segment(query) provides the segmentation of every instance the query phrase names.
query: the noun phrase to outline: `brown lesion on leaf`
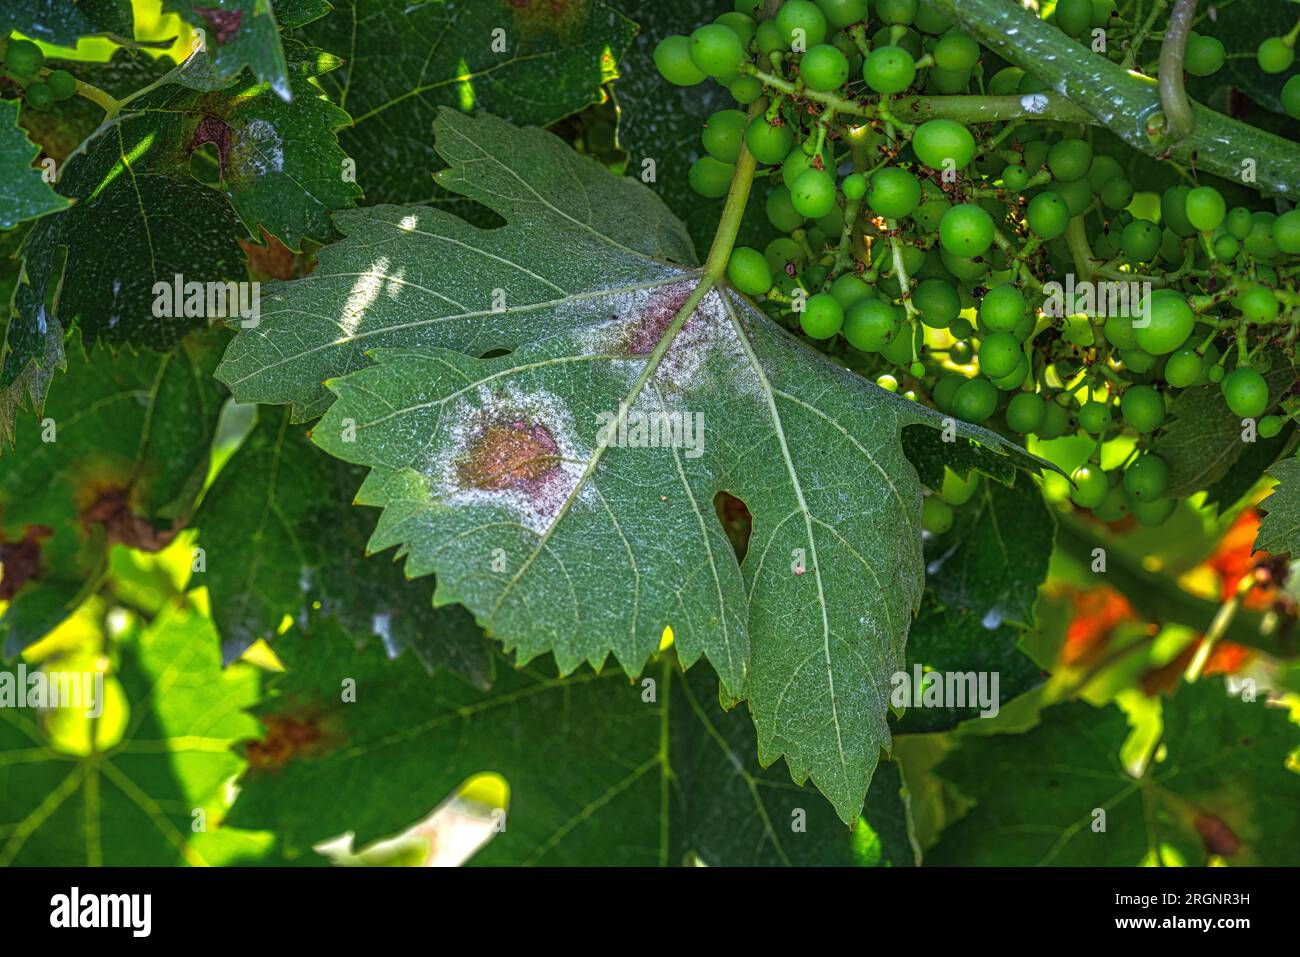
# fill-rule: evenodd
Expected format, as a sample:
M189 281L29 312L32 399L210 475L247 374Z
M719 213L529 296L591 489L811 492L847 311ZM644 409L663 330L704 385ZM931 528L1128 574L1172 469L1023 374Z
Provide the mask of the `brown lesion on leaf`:
M26 583L39 577L41 570L41 544L53 534L53 529L43 525L29 525L24 530L22 538L16 541L0 541L0 601L11 601Z
M666 287L653 295L635 322L628 327L624 344L626 355L647 355L652 352L692 293L696 284L692 281L680 283Z
M232 135L231 127L224 119L210 113L203 113L192 134L185 154L188 159L196 149L210 143L216 148L220 175L224 179L227 173Z
M237 35L242 21L243 11L233 11L204 7L193 7L193 12L204 20L210 34L218 44L224 45Z
M1225 858L1231 858L1242 848L1242 841L1228 824L1215 814L1206 812L1198 815L1194 820L1194 826L1200 836L1208 854Z
M242 237L238 240L248 260L250 272L254 279L262 280L275 279L286 281L301 278L311 273L317 265L315 253L305 250L301 253L295 253L280 240L268 232L263 226L258 226L262 244Z
M293 760L304 757L319 757L335 749L341 740L341 735L329 727L329 723L323 714L307 711L297 715L285 713L271 715L262 719L264 728L263 737L244 742L244 750L250 771L276 771L286 766Z
M131 506L129 489L111 484L83 488L80 497L78 512L82 525L100 524L104 526L108 543L120 543L129 547L149 552L161 551L173 541L179 530L178 526L159 529L151 522L135 513Z
M565 36L576 34L590 17L591 0L507 0L507 5L513 10L516 29L526 39L537 35L558 34ZM515 52L512 44L511 52Z
M490 423L469 439L465 452L456 460L455 467L459 480L468 487L485 491L519 490L530 494L539 491L543 483L560 469L561 458L558 445L549 429L539 423L530 423L520 418Z

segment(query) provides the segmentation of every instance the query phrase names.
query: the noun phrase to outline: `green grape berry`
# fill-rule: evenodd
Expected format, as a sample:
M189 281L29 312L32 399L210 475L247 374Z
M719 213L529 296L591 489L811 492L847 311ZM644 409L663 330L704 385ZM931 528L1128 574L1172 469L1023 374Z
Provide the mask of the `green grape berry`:
M972 469L964 479L950 467L945 466L940 495L943 500L954 507L960 507L972 499L980 484L980 474Z
M1021 434L1027 434L1035 432L1043 422L1048 405L1036 394L1029 392L1020 392L1011 399L1005 413L1008 426L1014 431Z
M865 197L868 187L868 181L863 173L852 173L845 178L840 187L849 200L860 200Z
M1081 508L1092 509L1102 504L1106 497L1110 487L1109 481L1104 471L1097 464L1085 464L1076 468L1070 475L1073 486L1069 494L1072 501Z
M790 232L800 227L803 223L804 219L793 206L789 189L783 185L778 185L769 191L765 203L766 214L772 225L782 232Z
M844 337L851 346L864 352L878 352L893 339L899 328L899 321L896 307L875 297L855 303L847 312L843 328Z
M1147 453L1139 456L1131 462L1125 470L1123 480L1125 490L1135 502L1152 502L1163 497L1168 487L1169 477L1169 467L1167 462L1157 454Z
M1134 194L1134 188L1131 182L1123 177L1116 177L1104 182L1098 194L1102 203L1110 210L1122 210L1127 208L1132 201Z
M988 419L996 409L998 400L998 390L988 379L981 377L966 380L957 390L953 398L953 413L963 420L974 423L982 422Z
M810 338L821 340L830 338L839 332L844 322L844 312L839 302L830 293L819 293L808 298L805 303L805 307L800 316L800 326Z
M865 20L868 14L868 0L816 0L817 4L831 27L841 29L855 23Z
M1276 415L1268 415L1259 419L1257 425L1257 430L1260 437L1266 439L1270 439L1276 437L1281 431L1283 425L1283 421L1281 417Z
M922 163L934 169L945 169L948 161L958 170L965 169L974 157L976 148L974 139L970 132L961 124L949 119L931 119L920 125L915 131L912 142L913 150Z
M888 219L901 219L913 213L920 206L921 194L921 187L916 177L911 173L898 167L884 167L872 176L867 201L874 212Z
M1218 38L1203 36L1193 31L1189 34L1184 57L1184 67L1187 73L1199 77L1209 76L1221 69L1226 60L1226 49Z
M937 65L943 69L953 71L970 71L978 63L980 54L979 45L974 39L962 33L954 32L941 37L932 54Z
M1005 188L1012 192L1020 192L1027 187L1032 175L1025 165L1013 164L1005 167L1002 172L1002 178Z
M1125 227L1121 235L1120 246L1125 257L1134 263L1145 263L1153 260L1160 248L1162 232L1155 224L1143 219L1135 219Z
M1011 333L1003 332L993 332L985 336L981 343L978 354L981 371L991 379L1001 378L1014 372L1023 354L1020 341Z
M1300 119L1300 73L1288 79L1281 92L1281 99L1283 107L1287 114L1296 119Z
M1157 390L1150 386L1138 384L1130 386L1121 397L1121 411L1124 421L1137 432L1143 434L1152 432L1163 423L1166 413L1164 398Z
M1194 384L1199 380L1204 370L1204 364L1201 356L1192 348L1184 348L1176 351L1167 360L1164 372L1165 379L1168 384L1176 388L1185 388Z
M24 92L25 98L29 105L38 110L46 110L50 108L55 98L51 89L47 83L41 80L35 80L27 85Z
M825 41L828 30L827 19L818 6L808 0L786 0L775 17L775 23L788 47L792 49L796 42L802 42L804 49L809 49Z
M1269 74L1277 74L1282 73L1289 69L1294 61L1295 54L1293 48L1287 45L1282 37L1269 37L1260 44L1257 50L1257 62L1262 71Z
M1111 483L1103 501L1092 509L1094 517L1101 521L1109 523L1119 521L1129 514L1130 508L1122 483Z
M837 89L847 82L850 68L849 61L840 50L830 44L820 44L809 49L800 62L800 77L809 89L820 92L827 92Z
M1055 179L1061 182L1070 182L1084 178L1088 173L1092 163L1093 154L1091 145L1084 139L1064 139L1052 146L1049 152L1047 160L1048 167Z
M734 100L741 105L748 105L757 101L763 94L763 88L761 82L754 77L742 75L733 80L728 87L729 92Z
M921 322L927 326L938 329L948 327L952 321L956 319L961 309L960 297L953 285L943 279L931 278L922 281L914 292L912 299L913 303L920 311Z
M49 86L55 100L60 101L69 99L76 95L77 81L67 70L57 69L51 72L45 77L45 81Z
M883 46L872 51L863 62L863 78L873 91L882 95L889 95L901 92L911 86L915 79L916 67L912 54L898 46Z
M1139 523L1147 527L1158 527L1165 523L1176 509L1178 502L1177 498L1163 497L1153 501L1145 502L1133 500L1129 502L1133 516L1137 519Z
M1282 253L1290 255L1300 255L1300 209L1293 209L1279 216L1273 221L1272 228L1274 242Z
M954 520L954 515L952 507L940 498L933 496L927 496L923 501L921 521L922 528L927 532L933 535L942 535L951 528Z
M714 23L699 27L691 34L689 42L689 54L694 65L705 74L712 77L721 77L735 74L745 59L745 50L740 38L735 31L722 24Z
M695 192L707 198L720 198L726 194L735 171L735 166L706 155L696 160L692 165L688 173L688 183Z
M763 295L770 290L772 283L771 272L766 258L757 250L750 247L735 247L730 257L727 270L728 278L735 287L742 292L754 296Z
M1135 336L1141 349L1155 356L1170 354L1184 344L1195 326L1195 317L1185 297L1179 293L1169 289L1159 289L1152 292L1147 298L1147 305L1150 315L1145 325L1135 324Z
M944 214L939 227L940 241L944 249L962 258L974 258L984 253L993 243L995 228L992 218L983 208L972 204L961 204L953 207Z
M1024 297L1014 285L1002 284L987 291L979 305L979 318L987 329L994 332L1013 332L1026 315L1027 303Z
M799 176L790 190L791 200L795 210L801 215L810 219L817 219L828 214L835 205L837 192L835 181L832 175L822 170L808 169Z
M1240 366L1222 379L1221 388L1224 398L1230 410L1239 418L1257 418L1265 412L1269 404L1269 396L1267 382L1259 372L1249 366Z
M847 313L855 304L874 296L874 290L862 279L849 273L845 273L838 277L832 284L829 291L836 299Z
M745 137L748 148L758 162L773 165L779 164L786 158L793 144L793 135L789 127L783 123L779 125L769 123L765 117L760 115L753 118L746 129Z
M1269 287L1256 283L1248 285L1240 294L1237 300L1237 304L1247 321L1258 324L1271 323L1277 319L1280 307L1278 299Z
M908 25L912 23L918 12L918 0L876 0L875 7L876 16L886 24L895 25Z
M1081 406L1078 412L1078 421L1081 428L1092 435L1100 435L1108 429L1112 423L1112 413L1108 403L1090 399Z
M11 39L5 53L5 67L16 76L24 78L30 78L35 77L44 64L45 59L43 51L36 43L25 39Z
M1042 239L1050 240L1061 236L1067 228L1070 217L1070 211L1067 203L1058 193L1049 190L1038 194L1030 202L1026 211L1026 221L1033 232Z
M705 123L702 133L702 143L709 155L722 162L733 164L737 162L743 143L747 119L744 112L732 108L715 112Z
M1191 189L1186 198L1186 215L1192 226L1203 232L1212 232L1221 225L1226 215L1226 204L1218 190L1210 186L1202 186Z
M703 82L707 76L693 61L690 50L690 39L681 35L670 35L659 42L654 51L653 58L657 68L665 80L674 85L681 86L693 86Z

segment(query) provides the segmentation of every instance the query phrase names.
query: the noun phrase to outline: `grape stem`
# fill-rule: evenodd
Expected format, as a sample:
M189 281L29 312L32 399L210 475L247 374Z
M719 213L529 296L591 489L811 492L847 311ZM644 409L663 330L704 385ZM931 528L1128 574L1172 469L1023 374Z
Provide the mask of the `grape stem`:
M710 284L722 278L725 274L752 188L757 162L742 138L741 149L727 194L718 227L706 259L703 270L703 277ZM750 107L748 119L752 120L766 111L767 103L761 98Z
M1193 117L1185 88L1184 60L1188 38L1196 10L1196 0L1176 0L1162 44L1158 68L1158 86L1162 105L1166 119L1166 131L1170 141L1181 140L1192 131Z
M1131 70L1137 62L1141 49L1154 27L1155 22L1160 14L1167 7L1167 0L1154 0L1152 8L1148 16L1139 29L1132 41L1121 64L1122 69Z

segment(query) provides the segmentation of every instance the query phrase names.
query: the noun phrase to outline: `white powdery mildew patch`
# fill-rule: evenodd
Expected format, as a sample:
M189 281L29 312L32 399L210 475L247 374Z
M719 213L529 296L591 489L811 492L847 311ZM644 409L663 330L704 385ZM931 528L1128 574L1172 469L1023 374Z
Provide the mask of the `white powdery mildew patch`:
M231 161L235 168L250 176L259 177L271 173L278 173L283 170L284 156L282 139L273 124L263 119L255 119L237 133L231 146Z
M461 399L443 420L450 423L442 440L432 443L439 447L426 468L434 496L446 504L458 507L502 506L516 516L520 523L538 535L544 535L557 519L565 503L574 495L592 453L579 441L570 412L556 396L543 391L524 392L509 388L495 391L481 386L475 399ZM470 486L463 477L464 462L494 425L524 431L554 445L554 460L540 476L521 475L499 489ZM595 497L590 483L577 492L576 504L589 504Z
M667 394L684 394L697 390L761 393L759 379L752 369L738 332L718 291L711 291L701 302L668 349L652 379Z

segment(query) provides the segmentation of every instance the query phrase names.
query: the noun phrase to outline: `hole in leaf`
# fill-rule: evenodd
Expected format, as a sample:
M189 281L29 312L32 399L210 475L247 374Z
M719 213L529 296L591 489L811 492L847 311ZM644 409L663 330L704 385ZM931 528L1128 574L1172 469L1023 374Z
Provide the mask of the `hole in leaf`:
M738 561L743 561L746 554L752 527L752 516L744 501L727 492L721 491L715 495L714 502L715 511L734 550Z

